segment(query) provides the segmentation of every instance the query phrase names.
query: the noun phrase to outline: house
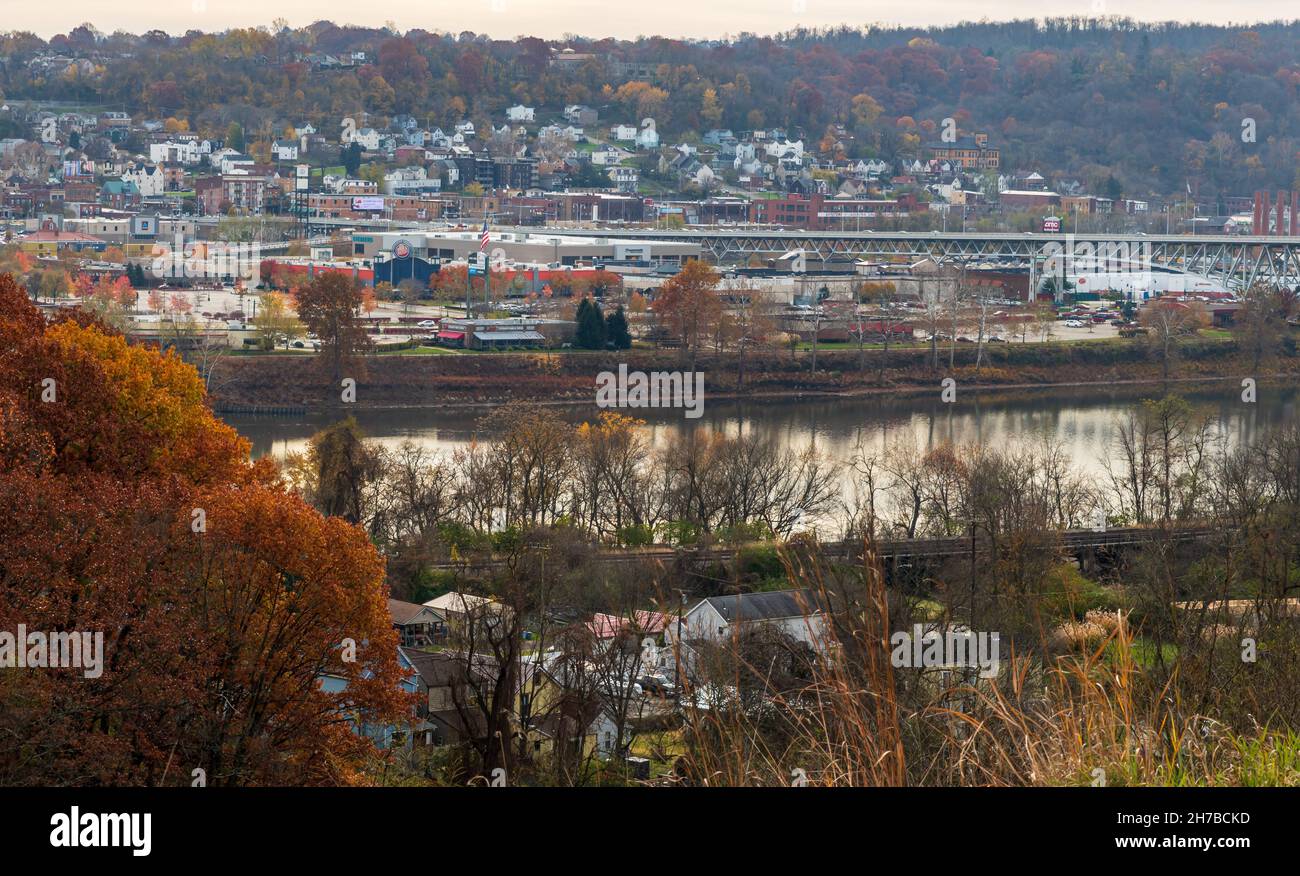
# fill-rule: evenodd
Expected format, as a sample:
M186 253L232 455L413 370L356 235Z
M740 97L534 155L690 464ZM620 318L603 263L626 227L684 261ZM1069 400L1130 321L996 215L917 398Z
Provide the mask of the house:
M412 668L417 697L415 740L418 745L429 746L455 745L484 737L486 724L481 713L475 708L471 680L475 676L473 664L462 653L445 651L437 653L410 651L403 653Z
M445 640L447 636L447 622L444 616L429 606L388 599L387 604L393 626L399 633L402 646L410 648L432 646Z
M619 142L633 142L637 140L638 131L636 127L629 125L618 124L610 128L610 138Z
M380 749L403 749L410 748L413 742L411 734L414 721L404 725L393 724L380 726L362 723L358 723L353 715L349 715L348 719L354 733L369 739ZM327 673L318 678L319 687L325 693L334 695L343 701L342 695L347 689L349 680L337 674ZM419 695L419 684L416 676L412 674L402 679L399 685L400 692L413 696ZM397 653L399 666L405 670L413 670L414 666L410 656L403 648L399 647Z
M399 195L426 192L437 192L441 190L441 180L437 177L430 178L423 166L409 166L398 168L384 176L384 190L386 194Z
M515 123L530 122L534 121L535 111L534 107L529 107L518 104L507 109L506 114L508 120Z
M374 128L366 127L353 132L349 141L360 144L362 149L368 151L379 151L381 144L381 133Z
M255 164L255 160L251 156L241 153L231 151L221 158L218 166L222 174L229 175L243 173L249 173Z
M273 142L272 153L275 160L280 161L295 161L299 158L300 146L298 141L291 141L277 140Z
M140 166L132 165L121 177L121 181L133 184L138 192L143 197L152 197L161 196L166 189L165 174L162 168L155 166Z
M596 124L600 118L597 110L589 106L577 104L564 107L563 115L566 121L584 127Z
M448 632L452 638L462 640L470 636L477 637L491 634L504 619L505 607L490 598L453 591L423 603L425 607L429 608L445 619ZM479 625L477 629L471 630L471 625Z
M167 140L163 142L149 144L149 153L150 161L155 164L166 163L177 163L189 166L199 164L204 154L200 142L196 138L187 140Z
M593 165L607 167L617 165L626 159L631 157L631 153L622 150L610 144L605 144L593 151L590 156L591 161Z
M427 134L424 144L427 148L447 149L451 149L453 145L453 138L445 133L441 128L435 128Z
M778 630L797 641L819 648L824 639L825 625L820 595L809 588L711 597L702 600L690 609L681 620L681 643L685 645L695 642L725 642L733 637L762 628ZM676 639L678 626L671 624L665 628L665 638L670 646Z
M639 183L639 172L636 167L614 166L607 171L611 181L620 192L636 193Z
M611 736L600 698L588 691L576 691L565 680L568 663L555 652L521 658L515 689L509 692L509 721L512 746L528 745L534 755L549 755L559 750L575 762L586 756L603 753L600 745ZM494 657L449 650L436 653L404 651L401 655L412 670L417 700L414 733L415 744L429 746L457 745L485 739L488 722L479 703L490 702L498 694L496 685L501 675Z
M100 190L99 202L114 209L128 209L138 204L140 199L140 193L134 183L124 180L110 180L104 183Z

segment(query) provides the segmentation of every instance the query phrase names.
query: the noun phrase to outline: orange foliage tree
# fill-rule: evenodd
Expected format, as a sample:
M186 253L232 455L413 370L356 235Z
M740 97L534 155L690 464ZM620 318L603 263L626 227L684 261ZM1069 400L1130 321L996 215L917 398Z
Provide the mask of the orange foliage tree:
M703 340L710 337L722 311L721 302L716 292L720 277L710 266L700 260L692 260L662 286L652 306L653 310L660 321L681 344L684 352L691 357L692 364Z
M337 518L325 518L283 487L271 463L249 461L249 444L211 414L198 373L173 355L135 346L82 311L48 324L9 276L0 276L0 377L0 598L0 633L103 633L101 667L30 668L0 672L0 784L188 784L201 768L209 784L331 784L363 781L375 747L353 727L400 726L410 713L386 605L383 562L362 531Z

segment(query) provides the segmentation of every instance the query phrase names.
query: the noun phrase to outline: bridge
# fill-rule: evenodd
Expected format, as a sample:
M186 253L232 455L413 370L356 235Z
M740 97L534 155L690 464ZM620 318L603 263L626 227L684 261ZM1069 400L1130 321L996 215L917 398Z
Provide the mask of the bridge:
M799 250L819 257L846 256L857 259L914 262L926 258L969 264L1008 262L1038 274L1054 260L1072 259L1085 272L1093 265L1117 265L1113 270L1150 270L1194 274L1216 279L1230 288L1246 288L1257 282L1291 285L1300 284L1300 237L1274 237L1239 235L1199 236L1187 235L946 232L820 231L786 230L599 228L599 229L547 228L533 233L594 237L659 240L697 243L717 264L743 262L751 256L772 257Z
M1199 275L1218 280L1228 288L1243 289L1257 282L1279 285L1300 285L1300 236L971 232L957 231L909 232L857 230L813 231L775 228L701 227L674 229L617 226L577 227L548 225L544 227L493 226L492 232L695 243L716 264L741 263L753 256L772 257L798 251L823 258L842 256L868 260L914 262L926 258L968 265L990 262L1030 269L1032 276L1053 268L1051 260L1066 261L1066 272L1087 272L1095 265L1112 266L1112 272L1148 270ZM322 233L341 228L371 231L439 231L450 227L445 223L424 223L383 220L313 218L307 221L313 232Z
M1165 530L1148 527L1125 527L1101 530L1087 529L1043 533L1044 545L1072 554L1088 550L1111 549L1137 546L1163 538L1182 543L1206 540L1222 533L1220 528L1201 526L1179 526ZM880 540L875 543L876 555L883 559L919 559L969 556L972 552L987 553L993 544L986 535ZM665 564L732 561L743 547L716 546L705 548L655 546L650 548L609 550L598 553L600 562L623 564L656 563ZM492 556L436 563L433 567L440 570L476 569L481 570L505 568L510 563L506 557ZM825 558L844 561L861 561L863 541L823 542L819 547Z

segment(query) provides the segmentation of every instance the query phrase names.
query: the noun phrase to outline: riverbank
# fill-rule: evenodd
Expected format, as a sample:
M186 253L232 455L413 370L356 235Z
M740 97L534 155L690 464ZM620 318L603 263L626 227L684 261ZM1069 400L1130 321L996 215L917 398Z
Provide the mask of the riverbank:
M1199 339L1185 342L1166 382L1158 356L1146 343L1130 340L1078 343L990 346L977 369L973 346L963 344L953 354L941 349L938 368L931 367L930 350L916 346L860 356L857 351L820 352L814 372L811 355L768 352L740 357L733 353L698 355L693 364L675 351L631 351L576 355L555 353L422 357L367 357L356 381L355 399L346 406L362 409L484 409L520 400L557 405L593 403L597 374L624 366L630 371L703 371L706 397L712 401L827 400L876 397L913 398L940 394L943 379L952 377L956 393L1010 393L1033 390L1179 386L1184 391L1254 377L1261 385L1300 377L1300 359L1277 357L1253 375L1252 361L1231 340ZM332 386L313 357L267 358L231 358L219 364L211 394L215 409L251 413L330 411L343 406L342 387Z

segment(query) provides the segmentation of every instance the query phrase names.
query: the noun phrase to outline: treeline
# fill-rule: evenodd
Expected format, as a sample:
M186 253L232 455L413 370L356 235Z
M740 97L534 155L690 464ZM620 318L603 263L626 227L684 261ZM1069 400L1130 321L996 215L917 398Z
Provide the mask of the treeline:
M482 125L516 101L554 111L570 103L600 106L604 120L634 123L651 116L668 137L685 137L717 126L739 130L777 126L848 158L915 156L948 117L964 132L985 130L1002 150L1002 167L1066 172L1096 191L1115 188L1134 197L1184 193L1190 183L1202 197L1248 194L1255 187L1296 185L1295 156L1300 129L1298 25L1274 22L1245 28L1072 19L962 24L931 29L849 28L699 42L663 39L493 40L480 35L342 27L323 21L298 30L239 29L220 34L99 34L85 27L45 42L31 34L11 33L0 39L0 88L9 99L76 100L184 121L191 129L222 137L231 130L257 138L279 137L285 125L311 121L320 131L337 131L342 119L368 113L372 123L406 112L425 124L448 125L467 117ZM27 63L46 50L94 58L92 75L48 72ZM321 70L298 58L304 53L366 51L368 62L348 70ZM563 46L594 56L575 70L553 67L550 54ZM652 76L637 79L618 64L650 65ZM1255 122L1254 142L1242 139L1244 119Z
M368 440L351 418L318 433L305 451L284 461L285 477L322 512L359 524L392 559L388 572L394 588L414 599L434 580L430 572L453 556L480 558L510 550L525 539L559 531L583 550L656 544L695 545L786 541L801 533L836 539L949 537L967 534L972 526L992 539L1105 525L1164 525L1250 513L1250 505L1224 486L1246 477L1245 461L1271 452L1281 466L1295 453L1295 435L1271 434L1259 445L1231 447L1207 413L1179 397L1139 403L1115 423L1098 478L1087 478L1060 447L1039 439L1004 448L892 445L881 450L861 448L848 459L831 459L813 449L792 450L770 435L745 430L735 436L700 427L654 445L641 420L607 411L594 422L570 425L556 410L526 403L504 405L481 420L479 440L450 454L434 454L410 442L389 449ZM1251 501L1263 501L1262 483L1251 483Z

